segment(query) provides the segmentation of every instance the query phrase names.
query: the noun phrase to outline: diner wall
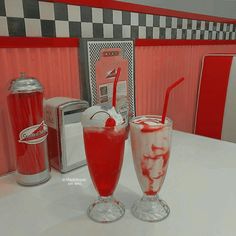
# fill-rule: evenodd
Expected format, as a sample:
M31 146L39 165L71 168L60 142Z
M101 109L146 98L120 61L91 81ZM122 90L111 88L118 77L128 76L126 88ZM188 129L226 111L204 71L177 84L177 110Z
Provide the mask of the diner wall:
M175 129L188 132L193 132L195 116L197 93L200 75L202 57L209 53L236 53L236 45L212 45L192 46L135 46L135 75L136 107L137 115L144 114L161 114L162 110L165 89L174 81L180 77L185 76L185 81L171 94L169 105L168 114L174 121L174 125ZM14 170L14 149L6 103L7 90L10 80L17 77L20 72L24 71L30 76L38 78L45 87L45 98L56 96L66 96L80 98L80 94L78 56L78 47L72 47L70 48L0 48L0 58L4 59L0 65L1 76L0 93L0 122L1 126L0 141L0 174L4 174L10 171Z
M47 37L58 37L115 38L133 38L158 39L217 40L236 40L236 23L234 19L205 16L195 14L179 12L163 9L132 4L123 3L118 1L87 1L87 6L85 6L85 1L75 0L50 0L46 1L30 0L0 0L0 36Z
M8 36L0 38L0 56L1 60L0 67L1 76L0 91L0 175L14 170L14 151L9 124L9 118L6 108L6 102L7 88L10 80L18 76L20 71L25 71L28 75L38 77L44 85L46 97L61 96L80 98L78 49L76 46L72 48L17 48L17 40L13 37L18 37L23 40L29 37L39 37L34 40L53 38L78 38L127 38L148 40L153 39L180 39L182 46L156 46L151 41L145 46L135 46L135 73L137 114L148 114L161 113L165 89L173 81L181 76L185 76L185 82L175 90L171 97L168 114L174 121L176 129L189 132L193 132L194 118L202 56L208 53L236 53L235 45L214 45L212 44L220 42L228 44L236 40L236 23L234 19L206 16L196 14L179 12L170 10L125 3L117 1L47 0L43 1L33 0L0 0L0 36ZM184 46L184 42L200 42L210 40L212 45ZM2 48L2 42L9 39L15 40L14 48Z
M135 54L135 74L136 96L136 108L137 114L161 114L164 101L165 90L174 81L181 77L185 78L184 82L172 92L169 103L168 116L174 120L174 128L181 131L190 132L194 131L195 116L199 82L201 70L201 65L204 55L211 53L236 53L236 45L202 45L186 46L144 46L136 47Z

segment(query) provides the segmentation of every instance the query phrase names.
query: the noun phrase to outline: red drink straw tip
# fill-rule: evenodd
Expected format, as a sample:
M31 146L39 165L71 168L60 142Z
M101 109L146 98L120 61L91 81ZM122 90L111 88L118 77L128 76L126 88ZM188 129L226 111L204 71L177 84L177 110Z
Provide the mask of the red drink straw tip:
M112 105L114 107L116 107L116 99L117 85L119 77L120 77L121 69L119 66L117 69L116 75L114 80L113 89Z
M169 86L166 91L165 95L164 106L163 105L162 119L161 121L164 125L165 121L165 120L167 112L169 97L170 92L184 80L184 77L182 77L176 81Z

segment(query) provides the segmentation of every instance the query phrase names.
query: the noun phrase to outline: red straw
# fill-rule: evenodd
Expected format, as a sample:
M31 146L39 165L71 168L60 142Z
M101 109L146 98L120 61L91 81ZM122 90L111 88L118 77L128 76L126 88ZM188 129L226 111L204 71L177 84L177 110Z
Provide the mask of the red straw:
M169 95L173 88L174 88L181 83L184 79L184 77L183 77L179 79L168 87L166 91L165 97L163 110L162 114L162 118L161 123L163 123L164 124L167 112L168 103L169 99Z
M113 89L112 105L114 107L116 107L116 99L117 85L121 70L121 69L122 68L118 67L114 82Z

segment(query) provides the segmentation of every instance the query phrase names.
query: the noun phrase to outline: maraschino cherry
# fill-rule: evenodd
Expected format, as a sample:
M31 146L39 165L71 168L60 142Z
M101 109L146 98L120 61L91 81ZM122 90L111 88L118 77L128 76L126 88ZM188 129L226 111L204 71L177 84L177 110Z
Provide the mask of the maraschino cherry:
M110 117L108 118L107 119L105 123L105 127L114 127L116 124L116 120L115 122L114 118Z

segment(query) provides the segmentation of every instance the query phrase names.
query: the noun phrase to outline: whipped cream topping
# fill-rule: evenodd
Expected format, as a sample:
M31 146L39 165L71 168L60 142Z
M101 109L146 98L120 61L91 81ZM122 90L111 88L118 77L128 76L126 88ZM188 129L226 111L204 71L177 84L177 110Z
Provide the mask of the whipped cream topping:
M88 126L95 127L104 127L106 126L106 122L108 118L112 118L114 119L116 124L114 125L119 125L123 123L124 122L122 116L116 112L115 108L113 106L112 108L107 110L100 106L97 105L90 107L83 112L82 115L81 121L83 126L86 127L90 127Z
M153 117L150 115L147 116L137 117L132 120L131 123L142 125L144 124L150 126L150 127L160 125L160 126L163 125L161 121L161 116L159 117ZM164 125L165 124L166 124L170 123L170 119L166 117Z

